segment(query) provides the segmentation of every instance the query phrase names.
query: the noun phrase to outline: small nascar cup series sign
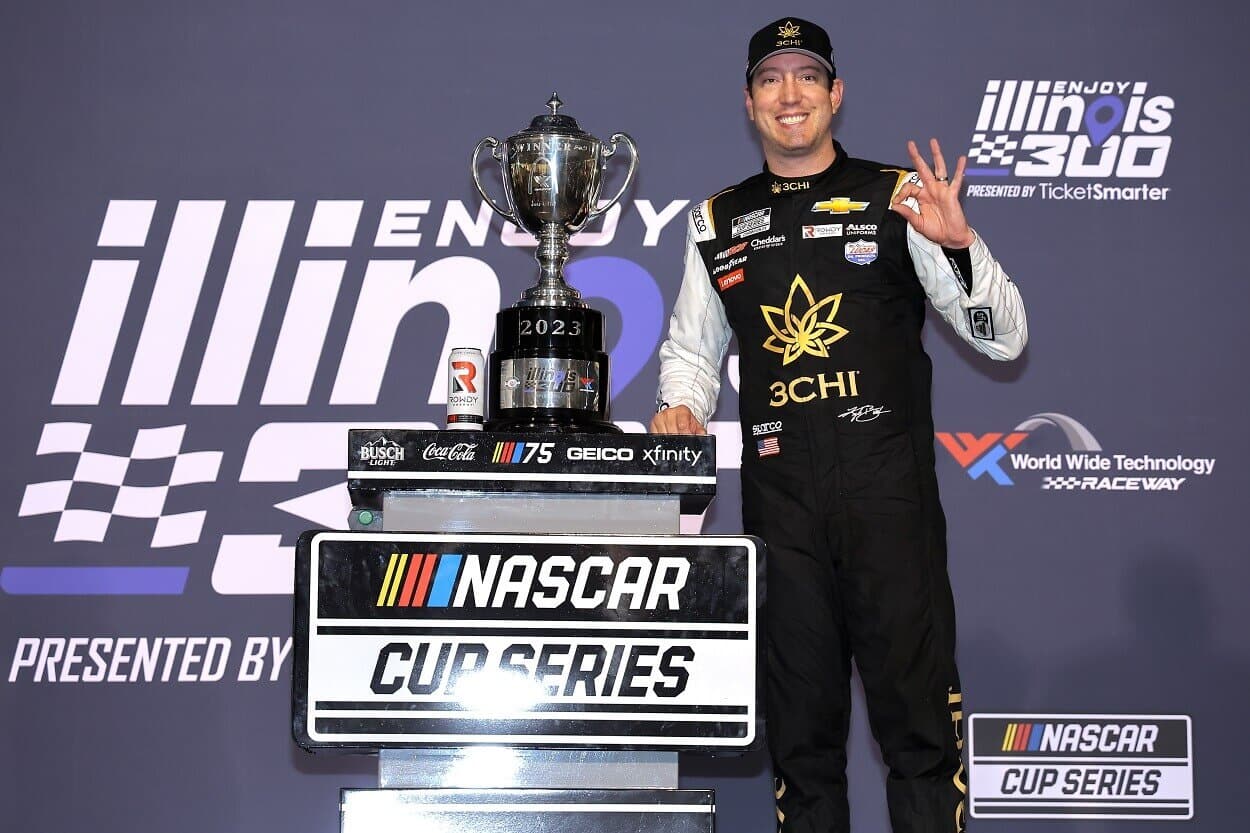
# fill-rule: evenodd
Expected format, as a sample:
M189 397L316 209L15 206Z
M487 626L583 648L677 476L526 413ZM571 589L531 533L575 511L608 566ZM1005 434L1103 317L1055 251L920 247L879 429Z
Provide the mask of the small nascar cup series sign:
M969 723L971 813L978 818L1192 819L1194 811L1192 732L1190 717L1181 715L1025 715L973 714Z
M752 748L758 741L756 705L759 693L757 542L750 537L529 535L309 532L298 543L296 593L295 737L305 748L350 747L461 746L478 743L615 749Z

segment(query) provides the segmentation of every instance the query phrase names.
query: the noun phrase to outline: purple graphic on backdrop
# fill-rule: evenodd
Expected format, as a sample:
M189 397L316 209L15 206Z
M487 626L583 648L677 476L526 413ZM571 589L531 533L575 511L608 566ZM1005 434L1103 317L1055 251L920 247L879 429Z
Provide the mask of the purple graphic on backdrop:
M612 397L616 398L640 372L654 354L661 337L664 314L664 301L654 279L648 271L632 261L617 257L601 256L572 262L565 270L570 284L587 296L601 298L613 304L620 311L622 331L616 345L610 350L612 361Z
M1084 119L1087 130L1094 146L1101 147L1122 121L1125 113L1125 106L1121 99L1115 96L1104 96L1091 102L1086 110Z

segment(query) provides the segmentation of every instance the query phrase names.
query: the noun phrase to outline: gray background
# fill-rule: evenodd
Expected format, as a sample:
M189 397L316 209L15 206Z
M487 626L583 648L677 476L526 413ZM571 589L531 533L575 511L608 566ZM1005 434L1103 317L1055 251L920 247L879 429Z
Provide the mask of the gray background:
M967 712L1191 714L1194 726L1196 817L1173 825L1222 832L1243 824L1236 790L1249 738L1244 713L1249 677L1246 546L1236 528L1246 484L1244 310L1250 297L1242 271L1244 99L1246 13L1240 4L1146 2L789 4L638 2L627 4L545 3L442 6L399 2L6 4L0 29L0 262L7 290L0 329L6 392L1 566L188 565L186 592L173 596L0 595L0 802L11 830L336 830L338 787L372 784L371 759L307 756L289 739L289 671L276 683L40 684L6 680L18 637L289 634L289 596L216 594L209 579L221 534L281 534L288 546L309 523L271 505L342 480L332 471L309 472L292 484L239 484L243 451L264 422L441 421L444 407L426 402L447 315L424 305L405 318L377 404L331 407L328 397L367 261L471 256L492 266L507 304L534 278L528 251L500 245L497 217L485 247L432 245L444 203L452 198L477 208L466 159L479 137L519 131L556 88L584 129L602 137L624 129L639 143L643 161L613 243L574 256L625 258L650 274L664 302L636 301L626 325L612 296L596 300L634 355L650 355L680 280L681 220L647 248L633 200L699 199L757 170L760 155L741 107L741 74L748 34L785 12L829 27L847 94L834 128L850 154L901 163L907 138L939 137L950 155L966 151L987 79L1137 79L1174 98L1165 203L966 199L970 219L1020 286L1030 312L1031 345L1013 367L992 365L958 344L937 319L925 337L934 360L937 431L1006 432L1034 413L1061 412L1083 423L1111 453L1216 457L1215 472L1172 493L1045 491L1023 473L1010 488L971 478L939 447ZM70 475L72 460L34 455L43 425L64 420L93 423L89 450L125 454L136 429L186 424L188 448L224 451L218 481L172 493L170 511L209 511L198 544L150 550L151 521L114 518L105 542L52 542L56 516L17 517L26 484ZM169 406L121 406L121 395L177 200L226 199L226 212ZM251 199L294 199L296 208L239 406L191 406L191 395L245 204ZM328 254L348 261L323 360L307 407L260 406L267 364L297 264L306 255L302 234L317 198L365 201L355 247ZM99 406L51 406L52 393L92 257L140 257L139 275ZM683 761L686 786L717 788L719 830L741 833L772 827L767 765L757 757ZM852 786L856 828L884 830L883 771L862 719L853 727ZM156 218L142 252L98 250L95 242L110 199L157 200ZM371 240L385 199L431 199L420 247L378 250ZM645 422L653 404L655 361L650 358L615 400L615 419ZM705 520L704 531L739 530L737 465L722 460L720 497ZM976 829L1123 830L1135 822L971 822ZM87 490L73 502L105 509L110 497ZM736 403L727 387L718 418L732 421ZM1030 450L1064 450L1040 432ZM620 285L605 295L649 298Z

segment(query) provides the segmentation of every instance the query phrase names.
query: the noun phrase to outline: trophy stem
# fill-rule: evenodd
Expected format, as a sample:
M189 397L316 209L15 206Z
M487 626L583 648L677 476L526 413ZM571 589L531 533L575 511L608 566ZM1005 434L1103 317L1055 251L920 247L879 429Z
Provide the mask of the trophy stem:
M569 256L567 242L569 234L562 224L551 222L544 223L538 236L538 246L534 255L540 267L540 283L522 292L520 306L585 306L578 291L567 284L563 276L563 267Z

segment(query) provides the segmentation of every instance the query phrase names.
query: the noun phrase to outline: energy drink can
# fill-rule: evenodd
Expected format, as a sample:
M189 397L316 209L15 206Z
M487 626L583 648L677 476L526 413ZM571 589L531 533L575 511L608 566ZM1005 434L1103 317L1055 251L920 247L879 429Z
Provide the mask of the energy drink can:
M454 348L449 355L447 410L447 430L482 430L484 422L485 363L483 353L479 348Z

